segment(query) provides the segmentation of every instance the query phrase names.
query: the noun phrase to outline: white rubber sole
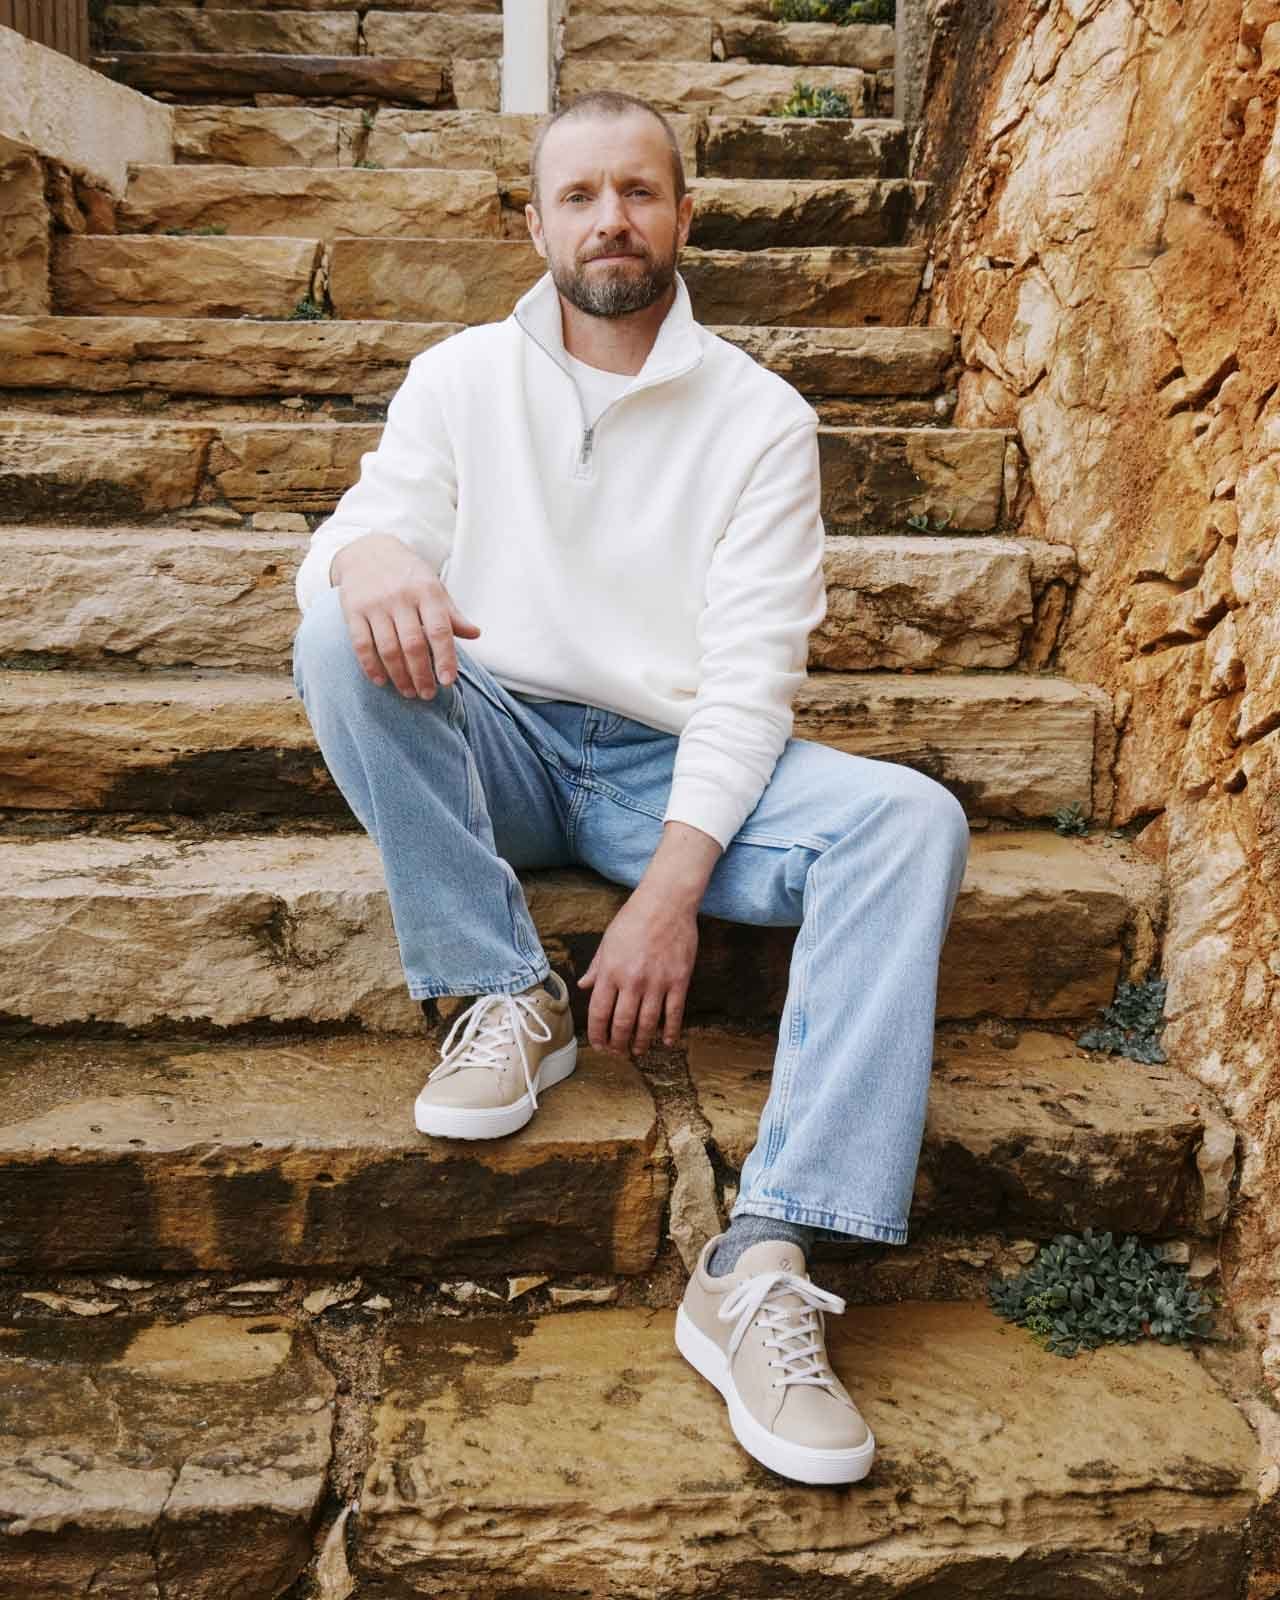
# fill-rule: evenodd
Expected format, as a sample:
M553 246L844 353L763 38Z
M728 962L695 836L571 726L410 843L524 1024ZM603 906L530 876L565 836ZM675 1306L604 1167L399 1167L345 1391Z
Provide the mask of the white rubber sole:
M698 1328L681 1306L677 1314L674 1339L678 1350L696 1371L715 1386L727 1403L730 1425L740 1445L756 1460L780 1475L808 1484L838 1484L858 1481L868 1474L875 1458L876 1442L871 1432L862 1446L837 1450L808 1447L778 1438L753 1417L738 1395L729 1364L722 1350Z
M419 1132L442 1137L469 1139L498 1138L517 1131L531 1120L535 1109L527 1092L516 1101L506 1106L491 1108L471 1108L447 1106L418 1099L415 1103L415 1125ZM535 1092L539 1094L572 1074L576 1068L577 1038L543 1059L534 1081Z

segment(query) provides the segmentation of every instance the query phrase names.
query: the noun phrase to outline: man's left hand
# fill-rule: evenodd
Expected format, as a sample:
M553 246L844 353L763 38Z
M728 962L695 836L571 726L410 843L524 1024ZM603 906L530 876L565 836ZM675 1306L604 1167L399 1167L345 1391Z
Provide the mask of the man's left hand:
M661 1026L663 1044L671 1047L678 1043L686 998L698 944L697 910L681 905L641 883L611 921L586 972L577 980L580 987L592 990L588 1018L588 1040L593 1047L623 1054L633 1047L636 1055L644 1052Z

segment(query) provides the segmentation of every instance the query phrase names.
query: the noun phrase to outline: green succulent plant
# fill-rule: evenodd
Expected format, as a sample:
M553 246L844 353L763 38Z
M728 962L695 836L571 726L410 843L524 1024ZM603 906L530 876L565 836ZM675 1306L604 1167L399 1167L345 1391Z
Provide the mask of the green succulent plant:
M1133 1342L1144 1336L1184 1346L1193 1338L1206 1336L1212 1324L1212 1301L1191 1284L1184 1267L1165 1261L1130 1235L1117 1244L1110 1231L1097 1235L1088 1227L1082 1235L1061 1234L1040 1248L1034 1261L1021 1273L1009 1279L992 1278L988 1286L988 1299L997 1316L1026 1328L1049 1352L1069 1358L1107 1342Z
M1074 802L1069 805L1060 806L1052 813L1055 829L1061 836L1085 835L1088 830L1088 821L1079 802Z
M323 306L308 295L299 300L286 320L327 320L331 315Z
M791 95L782 106L768 114L775 117L831 117L850 118L854 114L851 102L840 90L828 87L813 87L797 77Z
M1137 985L1120 980L1113 1003L1099 1012L1101 1023L1088 1028L1075 1041L1080 1047L1120 1055L1132 1060L1149 1064L1161 1064L1168 1059L1158 1040L1158 1035L1164 1024L1163 1011L1167 988L1165 980L1150 979Z

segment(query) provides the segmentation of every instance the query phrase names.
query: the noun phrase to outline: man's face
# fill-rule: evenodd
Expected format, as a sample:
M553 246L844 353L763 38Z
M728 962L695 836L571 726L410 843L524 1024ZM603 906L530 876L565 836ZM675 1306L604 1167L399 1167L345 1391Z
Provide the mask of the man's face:
M688 239L693 197L686 195L677 206L670 148L660 124L651 116L638 112L617 117L567 118L550 129L539 156L540 212L528 205L526 215L534 245L547 262L557 289L571 304L594 316L617 317L643 310L658 300L673 282L679 250Z

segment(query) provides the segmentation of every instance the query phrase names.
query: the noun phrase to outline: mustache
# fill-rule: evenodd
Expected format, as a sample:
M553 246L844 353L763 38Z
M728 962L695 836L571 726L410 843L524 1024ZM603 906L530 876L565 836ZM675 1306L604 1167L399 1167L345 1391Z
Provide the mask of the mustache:
M641 259L647 259L647 252L621 249L606 249L595 252L591 255L581 258L585 262L606 257L633 257Z

